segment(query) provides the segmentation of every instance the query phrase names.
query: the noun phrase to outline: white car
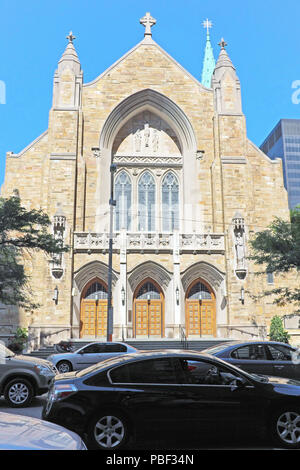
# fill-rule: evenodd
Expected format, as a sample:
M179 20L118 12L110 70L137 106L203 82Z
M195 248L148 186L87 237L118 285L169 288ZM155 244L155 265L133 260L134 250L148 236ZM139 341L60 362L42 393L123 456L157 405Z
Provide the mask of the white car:
M129 353L135 353L139 351L137 349L125 343L119 342L94 342L79 348L79 349L73 352L54 354L49 356L47 360L51 362L57 369L59 373L66 373L75 370L81 370L109 358L118 356Z
M82 440L77 434L66 429L58 425L35 418L3 412L0 412L0 450L84 450L88 450Z

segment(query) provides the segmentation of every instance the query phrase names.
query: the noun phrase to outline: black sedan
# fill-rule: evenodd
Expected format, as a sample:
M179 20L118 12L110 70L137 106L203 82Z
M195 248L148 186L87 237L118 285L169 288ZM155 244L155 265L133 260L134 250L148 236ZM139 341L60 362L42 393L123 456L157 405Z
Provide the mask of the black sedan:
M42 414L43 419L60 424L88 439L88 448L108 449L112 450L123 447L128 441L143 437L175 435L178 447L187 436L193 438L197 436L199 444L209 436L221 435L225 436L264 429L281 446L296 448L300 447L300 382L291 379L262 377L247 373L213 356L196 352L163 350L159 351L146 351L109 359L87 369L56 376Z
M204 350L201 352L211 354L244 370L251 373L261 374L271 376L285 377L300 380L300 351L294 347L284 343L268 341L254 341L244 342L232 341L234 342L224 343Z

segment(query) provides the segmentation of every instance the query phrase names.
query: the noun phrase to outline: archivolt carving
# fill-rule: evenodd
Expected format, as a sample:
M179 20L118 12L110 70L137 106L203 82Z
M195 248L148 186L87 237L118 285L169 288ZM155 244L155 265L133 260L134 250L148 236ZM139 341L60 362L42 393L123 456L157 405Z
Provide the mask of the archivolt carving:
M79 292L81 292L86 284L91 280L96 277L101 279L107 283L108 281L108 266L100 261L93 261L81 267L74 275L74 280ZM117 273L113 272L112 275L112 283L114 286L118 279Z
M128 277L128 281L133 293L136 288L143 280L147 278L151 278L155 281L165 290L171 280L171 274L163 267L156 263L151 261L147 261L139 265L132 270Z
M196 279L201 278L210 284L212 288L216 290L219 288L225 277L225 274L221 272L216 268L210 264L205 262L199 262L191 266L184 271L181 278L184 291L188 291L187 290L191 283L195 281Z
M158 92L150 89L144 89L128 97L116 106L107 119L102 129L100 137L100 148L111 149L115 138L121 127L132 117L138 112L144 111L145 112L153 110L157 115L158 119L161 118L165 120L176 133L183 151L197 152L196 140L194 132L190 122L185 114L172 100ZM144 130L143 128L145 146L150 145L150 136L148 132L147 120L145 118ZM139 134L137 135L135 145L138 153L142 142ZM151 144L158 152L158 147L157 136L151 136L155 138Z

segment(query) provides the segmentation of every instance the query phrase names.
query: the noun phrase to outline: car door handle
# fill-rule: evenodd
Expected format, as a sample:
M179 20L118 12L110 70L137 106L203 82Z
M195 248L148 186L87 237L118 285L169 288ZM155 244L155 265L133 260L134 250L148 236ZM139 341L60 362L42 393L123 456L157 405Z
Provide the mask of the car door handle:
M274 368L279 369L283 369L284 367L284 365L274 365Z

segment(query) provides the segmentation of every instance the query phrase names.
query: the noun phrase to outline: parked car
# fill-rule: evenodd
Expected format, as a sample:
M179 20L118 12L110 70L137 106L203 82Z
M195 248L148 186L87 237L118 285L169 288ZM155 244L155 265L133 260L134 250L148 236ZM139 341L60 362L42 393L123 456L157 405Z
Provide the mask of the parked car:
M55 366L60 373L64 373L76 370L81 370L92 365L111 357L116 357L128 353L137 352L137 349L125 343L119 342L94 342L81 347L74 352L57 354L50 355L47 359Z
M252 373L291 378L300 380L300 354L298 358L298 352L297 348L284 343L269 341L253 341L245 342L236 341L225 343L212 347L206 349L202 351L220 358L248 372Z
M57 371L51 362L41 359L28 356L17 355L7 348L2 344L0 344L0 395L3 395L10 406L15 407L24 407L29 405L34 396L41 395L47 392L52 381Z
M262 377L248 373L213 356L194 351L172 350L155 350L129 354L107 360L78 372L72 372L56 376L43 409L42 414L43 419L63 425L83 436L87 435L87 448L116 450L137 437L145 442L147 438L155 436L163 438L176 436L177 445L181 445L181 440L188 438L194 440L197 435L199 444L210 435L214 437L221 432L225 436L232 436L236 430L239 435L264 428L279 445L294 448L300 447L300 381L273 377Z
M82 450L86 450L86 445L78 435L60 426L35 418L19 415L15 415L8 413L0 412L0 450Z

